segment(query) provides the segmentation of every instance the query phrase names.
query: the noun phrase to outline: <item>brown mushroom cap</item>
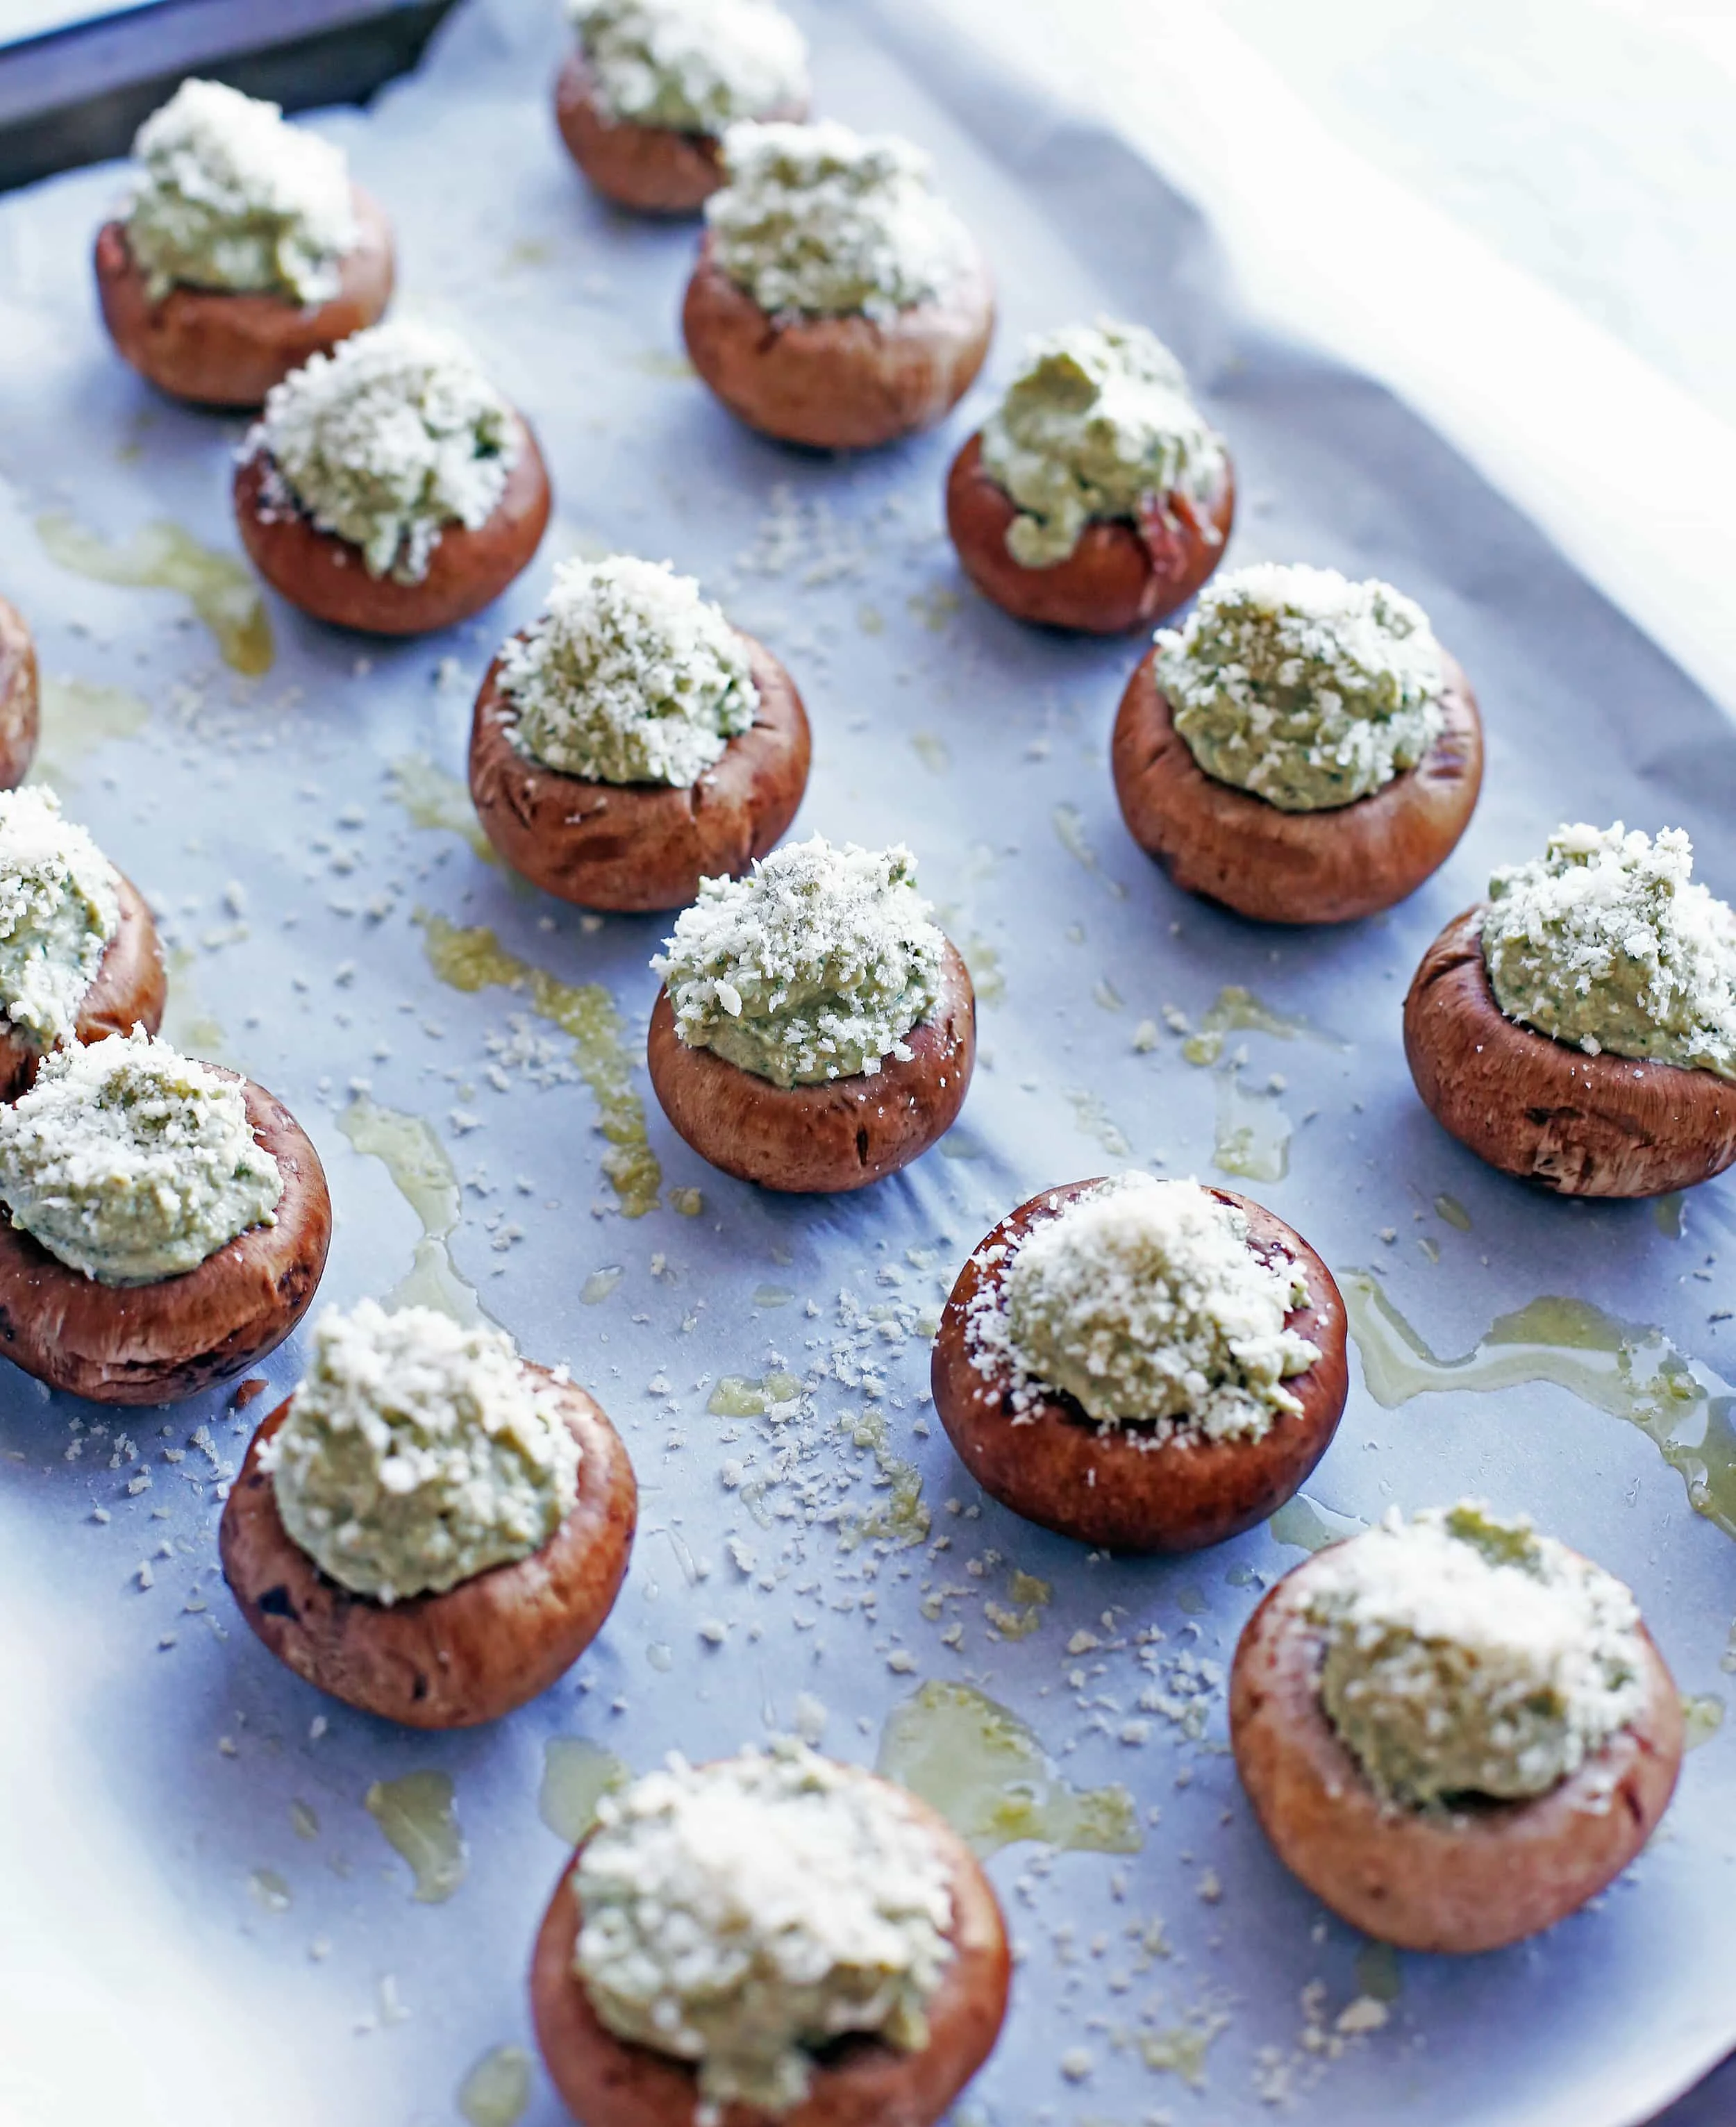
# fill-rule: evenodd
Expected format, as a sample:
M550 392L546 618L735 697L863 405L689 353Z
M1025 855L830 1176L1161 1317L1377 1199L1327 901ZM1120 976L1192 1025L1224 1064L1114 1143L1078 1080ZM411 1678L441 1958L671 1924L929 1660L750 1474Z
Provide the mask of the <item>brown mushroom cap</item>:
M106 1286L62 1262L0 1213L0 1353L51 1386L105 1404L144 1405L188 1397L264 1357L287 1337L305 1312L323 1272L330 1238L331 1207L324 1172L313 1145L289 1111L263 1088L239 1079L255 1139L276 1161L285 1184L274 1225L250 1227L190 1272L137 1286ZM223 1078L239 1077L215 1065L206 1066Z
M946 490L947 523L961 564L979 591L1018 619L1098 635L1119 633L1164 619L1196 593L1215 571L1226 549L1235 514L1235 477L1227 460L1218 488L1203 508L1179 493L1165 498L1168 522L1154 521L1148 533L1121 519L1094 518L1086 524L1071 554L1052 566L1030 567L1018 562L1006 547L1006 533L1019 514L1017 504L982 464L981 431L968 439L953 462Z
M219 1547L225 1578L250 1627L269 1650L310 1684L354 1707L414 1727L434 1730L474 1726L499 1718L548 1689L570 1667L603 1626L625 1576L636 1523L636 1484L627 1451L605 1414L585 1390L524 1361L522 1365L561 1396L563 1418L582 1448L576 1501L552 1537L531 1556L482 1571L446 1590L385 1605L333 1581L290 1537L279 1514L273 1479L259 1467L259 1452L289 1415L291 1396L258 1427L222 1516Z
M166 981L161 945L149 909L129 879L116 874L121 921L79 1005L73 1032L75 1041L86 1045L114 1035L127 1035L138 1025L154 1035L160 1029L166 997ZM19 1029L0 1020L0 1101L12 1101L35 1080L43 1052Z
M12 789L23 781L35 756L40 728L40 682L37 661L31 632L20 612L0 596L0 789Z
M739 876L773 847L795 815L806 789L811 751L810 727L799 694L783 664L752 638L741 634L759 698L753 722L689 788L595 782L549 768L518 751L509 734L518 713L499 685L500 656L489 666L475 703L470 754L469 784L479 818L492 844L513 869L557 898L590 907L617 911L660 911L684 907L695 899L702 877Z
M595 188L618 205L639 212L669 216L693 216L726 180L717 136L614 118L603 111L597 98L595 81L581 50L570 52L556 78L556 119L562 139L575 162ZM801 121L808 115L806 99L783 104L764 114L764 118Z
M324 302L303 308L291 296L266 292L210 290L177 285L154 303L147 294L147 277L133 258L122 222L109 221L97 233L94 257L99 298L105 323L118 351L147 380L170 396L208 406L249 408L261 405L271 387L310 358L377 321L387 306L395 279L390 228L381 206L358 186L351 185L352 203L360 232L359 241L338 263L339 291Z
M1269 1591L1244 1629L1233 1660L1230 1690L1230 1730L1238 1772L1261 1826L1284 1864L1336 1913L1371 1935L1407 1949L1466 1954L1503 1947L1555 1924L1598 1893L1635 1857L1662 1817L1676 1784L1685 1741L1682 1703L1668 1670L1643 1626L1647 1700L1640 1716L1576 1773L1544 1795L1523 1801L1469 1801L1463 1809L1424 1811L1384 1803L1332 1725L1318 1691L1325 1636L1305 1613L1309 1590L1330 1550L1315 1554Z
M1112 740L1112 770L1119 805L1131 835L1183 889L1212 898L1254 920L1288 924L1349 921L1389 907L1409 895L1443 863L1463 835L1478 798L1483 770L1482 730L1476 701L1460 666L1446 656L1443 727L1417 766L1398 774L1381 789L1341 808L1289 812L1207 774L1174 725L1169 703L1156 683L1154 649L1138 665L1121 700Z
M1736 1084L1708 1070L1623 1058L1607 1051L1594 1056L1506 1017L1494 995L1478 928L1481 904L1449 924L1426 952L1404 1002L1404 1046L1413 1080L1424 1102L1451 1135L1503 1172L1568 1195L1630 1198L1683 1190L1722 1172L1736 1160Z
M943 1136L958 1117L972 1075L975 1054L975 994L963 961L948 940L942 962L939 995L929 1013L904 1038L913 1055L906 1062L888 1055L876 1074L860 1073L826 1083L783 1087L702 1048L688 1047L679 1037L667 989L660 990L649 1026L648 1064L654 1090L672 1125L689 1145L721 1171L766 1187L790 1193L841 1192L859 1188L900 1170Z
M998 1224L966 1261L944 1309L930 1364L934 1405L962 1461L985 1490L1023 1518L1092 1546L1131 1552L1185 1552L1222 1542L1266 1519L1298 1489L1332 1441L1349 1388L1346 1310L1336 1282L1318 1254L1273 1212L1235 1192L1212 1187L1208 1193L1246 1214L1251 1250L1265 1260L1280 1250L1294 1261L1308 1287L1306 1304L1286 1313L1285 1327L1319 1347L1322 1358L1284 1385L1303 1405L1300 1413L1274 1412L1271 1426L1259 1439L1216 1441L1178 1434L1156 1446L1138 1423L1103 1429L1064 1391L1036 1400L1015 1420L1012 1379L1005 1369L979 1371L969 1324L973 1304L986 1290L999 1306L1009 1261L980 1262L987 1249L1022 1239L1033 1227L1100 1183L1100 1177L1052 1189L1029 1200Z
M776 2115L738 2101L723 2106L717 2127L932 2127L988 2057L1005 2019L1011 1963L1004 1923L995 1895L977 1859L944 1820L917 1798L896 1791L929 1833L949 1865L953 1903L953 1957L928 2007L929 2042L920 2051L906 2052L871 2036L852 2034L816 2058L809 2096L792 2109ZM585 2127L687 2127L699 2105L697 2073L685 2062L617 2037L598 2017L573 1965L581 1916L570 1863L562 1874L536 1940L530 1978L533 2019L544 2063L562 2101Z
M263 449L239 464L234 480L234 508L243 544L260 575L289 602L320 621L357 631L394 637L434 632L469 618L498 596L527 566L540 543L551 513L551 498L546 470L533 433L520 415L513 415L519 450L494 511L475 530L455 522L444 526L422 580L411 584L369 574L356 544L317 528L310 518L291 504L275 512L263 497L269 458Z
M713 263L712 238L707 235L688 288L682 315L685 341L695 369L719 399L746 424L780 440L824 448L875 448L935 425L957 404L982 368L995 321L993 289L986 265L978 253L957 285L944 296L900 312L882 324L857 315L780 321L769 315Z

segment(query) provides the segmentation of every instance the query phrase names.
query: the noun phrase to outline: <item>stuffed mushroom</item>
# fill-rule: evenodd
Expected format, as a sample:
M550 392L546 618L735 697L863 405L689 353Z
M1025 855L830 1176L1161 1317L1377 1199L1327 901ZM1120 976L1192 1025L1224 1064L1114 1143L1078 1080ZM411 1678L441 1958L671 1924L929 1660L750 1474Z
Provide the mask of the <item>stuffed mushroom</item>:
M899 1170L945 1135L962 1107L975 1057L975 997L966 967L915 888L915 858L901 846L874 852L814 837L757 862L748 879L707 879L652 966L665 979L649 1025L648 1062L654 1089L673 1126L692 1147L722 1171L778 1191L809 1192L853 1191Z
M1465 1954L1503 1947L1551 1926L1602 1890L1640 1851L1667 1807L1683 1756L1681 1698L1626 1588L1606 1572L1532 1527L1470 1502L1403 1518L1396 1509L1377 1529L1317 1553L1269 1591L1241 1637L1231 1675L1230 1725L1237 1767L1261 1825L1283 1862L1328 1907L1367 1934L1406 1949Z
M1182 629L1161 631L1124 691L1113 733L1112 765L1117 796L1130 833L1180 886L1259 921L1291 924L1345 921L1369 915L1403 900L1445 860L1467 827L1480 789L1483 745L1477 704L1460 667L1438 644L1420 607L1387 585L1313 567L1256 565L1214 580Z
M39 667L31 632L21 613L4 598L0 596L0 789L12 789L23 781L34 758L39 736L40 708Z
M682 322L689 355L702 379L748 425L784 441L830 449L874 448L934 425L952 409L980 372L992 329L995 303L987 268L974 239L930 184L927 158L896 136L860 136L831 121L807 126L780 123L731 127L722 144L729 182L706 202L707 232L686 295Z
M498 596L532 560L547 523L552 501L544 463L528 425L498 392L462 340L434 326L398 321L353 336L329 355L319 355L273 388L240 453L234 484L234 509L243 544L261 575L286 599L317 619L363 632L398 637L433 632L471 617Z
M968 1258L948 1299L930 1366L934 1408L966 1468L983 1489L1019 1515L1082 1542L1119 1551L1185 1551L1223 1542L1265 1519L1295 1492L1329 1446L1344 1409L1348 1382L1344 1303L1330 1272L1308 1244L1270 1212L1230 1191L1136 1172L1068 1184L1029 1200L993 1229Z
M565 900L606 910L669 910L693 902L705 877L737 877L773 848L797 810L807 784L811 741L802 700L783 666L758 642L733 629L691 579L627 556L596 564L561 564L544 613L504 647L486 672L475 705L470 752L470 789L485 833L513 869Z
M498 1718L551 1686L602 1629L626 1573L636 1518L636 1485L625 1448L599 1405L569 1378L522 1360L504 1334L460 1324L420 1306L390 1312L366 1300L348 1315L329 1309L315 1324L312 1362L294 1393L260 1425L223 1514L220 1545L225 1577L253 1632L297 1675L336 1698L379 1716L426 1730L466 1727Z
M96 240L95 268L104 321L120 353L165 394L198 404L255 408L287 373L381 318L391 294L394 271L390 230L379 206L348 178L343 150L315 134L286 123L278 107L215 82L189 78L142 126L134 144L140 176L125 217L104 224Z

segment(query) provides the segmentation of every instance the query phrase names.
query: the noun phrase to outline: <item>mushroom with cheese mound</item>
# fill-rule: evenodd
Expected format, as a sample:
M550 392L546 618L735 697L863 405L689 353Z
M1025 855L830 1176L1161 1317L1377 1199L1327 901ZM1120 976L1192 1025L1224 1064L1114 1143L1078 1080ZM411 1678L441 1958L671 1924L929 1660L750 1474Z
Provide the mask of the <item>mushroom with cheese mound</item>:
M63 1047L44 1057L31 1087L0 1114L0 1352L49 1385L105 1404L155 1404L188 1395L242 1370L277 1348L306 1311L324 1268L331 1230L330 1201L317 1154L293 1116L263 1088L220 1067L190 1059L140 1029L88 1045Z
M608 910L665 910L692 902L706 876L738 876L772 849L792 818L805 790L811 747L807 719L797 690L780 661L700 597L697 584L661 566L621 555L597 564L562 563L544 612L503 648L485 674L475 704L470 753L470 787L485 832L513 869L562 899Z
M1653 840L1618 822L1606 831L1583 824L1560 827L1542 857L1496 873L1488 901L1451 922L1425 954L1404 1004L1405 1053L1421 1097L1448 1131L1501 1171L1568 1195L1630 1197L1678 1191L1719 1173L1736 1160L1736 912L1692 878L1692 845L1682 830L1664 830Z
M556 78L556 113L561 137L576 163L598 190L621 206L659 215L692 215L725 182L720 136L736 121L802 121L807 115L809 89L806 43L796 25L769 0L568 0L567 12L578 36Z
M685 296L682 323L688 353L701 377L739 419L775 438L821 448L871 448L935 425L958 400L981 369L994 323L994 297L987 268L974 239L931 185L926 156L894 135L862 136L832 121L807 126L778 123L732 126L721 147L729 182L706 201L707 234Z
M900 1169L938 1140L958 1117L975 1057L975 996L965 964L915 888L915 858L902 846L874 852L815 837L773 852L742 879L707 879L652 966L665 979L650 1022L647 1061L654 1088L669 1121L688 1144L722 1171L775 1190L805 1192L854 1191Z
M930 1367L934 1408L971 1476L1014 1513L1082 1542L1123 1551L1184 1551L1223 1542L1265 1519L1295 1492L1332 1442L1348 1392L1345 1307L1332 1276L1308 1244L1268 1210L1227 1191L1133 1172L1069 1184L1029 1199L996 1226L967 1260L944 1310Z
M315 1325L312 1362L295 1392L259 1426L225 1511L219 1537L225 1575L250 1626L267 1647L305 1681L359 1708L422 1729L453 1728L494 1720L542 1691L564 1674L603 1627L625 1575L636 1519L636 1485L625 1448L599 1405L567 1377L523 1360L504 1333L461 1325L425 1307L388 1311L367 1300L348 1315L328 1309Z
M1317 1552L1269 1591L1240 1637L1229 1687L1231 1734L1237 1769L1260 1821L1281 1859L1327 1907L1368 1934L1403 1948L1462 1954L1500 1948L1549 1927L1595 1896L1634 1859L1656 1827L1672 1794L1685 1745L1682 1701L1628 1589L1606 1572L1530 1525L1469 1502L1403 1518L1396 1509L1378 1528Z
M1070 326L1034 339L1000 404L954 459L945 493L948 528L963 566L984 595L1019 619L1092 633L1115 633L1166 618L1195 593L1218 566L1234 515L1234 474L1226 448L1191 400L1184 372L1169 349L1146 329L1104 320L1093 326Z
M40 675L32 634L22 614L4 598L0 596L0 789L11 789L23 781L35 756L40 730Z
M939 2120L992 2049L1004 2018L1010 1978L1009 1944L995 1894L971 1851L935 1812L900 1788L790 1742L692 1768L679 1758L598 1804L598 1822L561 1878L541 1928L532 1960L532 2003L542 2054L561 2098L586 2127L660 2127L707 2117L751 2127L927 2127Z
M1161 631L1126 688L1114 727L1111 768L1128 829L1180 886L1259 921L1290 924L1346 921L1385 909L1409 895L1446 860L1467 827L1480 789L1483 746L1478 707L1460 667L1438 644L1420 607L1387 585L1308 566L1259 564L1214 579L1182 629Z
M95 266L102 315L118 350L132 367L170 396L215 406L255 408L289 372L380 319L390 296L395 271L390 227L380 206L348 178L343 150L315 134L285 122L279 107L212 81L189 79L140 127L133 147L140 174L125 216L104 224L96 240Z
M329 355L319 354L274 387L241 450L234 482L234 505L242 542L260 574L286 599L319 620L389 637L430 632L469 618L500 594L533 558L552 505L546 469L530 427L499 394L464 342L442 328L399 320L353 336Z

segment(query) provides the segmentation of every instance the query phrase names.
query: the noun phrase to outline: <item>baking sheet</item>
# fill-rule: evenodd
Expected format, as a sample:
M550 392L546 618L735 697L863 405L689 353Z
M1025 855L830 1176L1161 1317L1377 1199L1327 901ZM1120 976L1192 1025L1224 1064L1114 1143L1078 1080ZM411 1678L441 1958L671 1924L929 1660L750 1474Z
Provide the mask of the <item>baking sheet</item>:
M417 77L330 126L399 225L403 308L460 324L537 424L556 485L558 520L536 568L474 628L402 648L336 637L267 600L273 661L251 678L222 661L263 661L245 593L171 538L155 551L200 594L116 586L79 572L158 519L229 556L225 424L158 403L112 358L92 314L86 254L118 173L83 172L0 205L0 556L52 676L45 757L70 803L162 911L174 953L173 1033L248 1069L290 1101L326 1160L339 1219L323 1296L467 1289L539 1359L568 1358L622 1425L645 1490L635 1567L609 1629L565 1684L485 1734L410 1737L319 1700L252 1641L215 1566L219 1496L248 1430L221 1397L118 1419L0 1380L0 1583L5 1605L0 2096L26 2120L83 2120L122 2096L136 2119L450 2121L476 2063L528 2040L523 1967L563 1849L539 1813L551 1741L577 1739L640 1767L797 1726L865 1761L939 1692L1062 1843L1015 1842L991 1859L1022 1954L1007 2033L958 2115L970 2122L1337 2120L1626 2127L1664 2103L1735 2040L1729 1735L1695 1750L1666 1828L1627 1879L1539 1945L1458 1964L1372 1951L1283 1874L1250 1820L1225 1749L1222 1680L1242 1618L1318 1529L1472 1491L1524 1509L1632 1582L1705 1731L1720 1712L1736 1556L1634 1414L1728 1453L1727 1187L1666 1209L1544 1202L1505 1183L1447 1142L1414 1100L1398 1048L1398 1000L1426 940L1562 816L1687 825L1714 888L1735 891L1736 737L1718 712L1409 413L1374 386L1248 324L1199 219L1122 145L1081 127L913 5L806 7L824 108L925 140L996 263L1004 305L991 386L1028 330L1106 308L1148 320L1178 348L1236 451L1246 500L1232 559L1303 557L1388 576L1419 597L1479 687L1491 746L1484 799L1455 860L1402 911L1348 933L1259 932L1173 893L1121 830L1105 763L1109 721L1138 647L1039 639L971 595L939 529L941 473L989 399L986 385L940 436L859 464L784 452L739 430L684 372L674 320L693 238L610 214L565 163L545 108L561 34L549 9L504 0L460 10ZM612 547L674 558L789 663L816 720L816 773L797 831L909 842L980 980L983 1066L948 1144L867 1196L826 1204L764 1198L709 1171L665 1128L638 1063L659 921L580 919L480 860L456 797L473 688L497 640L535 611L554 557ZM926 1327L965 1249L1034 1188L1134 1160L1209 1177L1218 1150L1285 1173L1246 1182L1461 1371L1430 1370L1390 1322L1302 1513L1179 1564L1094 1560L977 1499L925 1406ZM425 1902L365 1803L371 1786L423 1771L448 1777L468 1858L451 1896ZM1543 1296L1606 1311L1527 1315L1518 1334L1605 1337L1601 1356L1483 1341ZM534 2069L525 2119L550 2127L561 2110ZM298 1371L293 1343L262 1370L278 1392Z

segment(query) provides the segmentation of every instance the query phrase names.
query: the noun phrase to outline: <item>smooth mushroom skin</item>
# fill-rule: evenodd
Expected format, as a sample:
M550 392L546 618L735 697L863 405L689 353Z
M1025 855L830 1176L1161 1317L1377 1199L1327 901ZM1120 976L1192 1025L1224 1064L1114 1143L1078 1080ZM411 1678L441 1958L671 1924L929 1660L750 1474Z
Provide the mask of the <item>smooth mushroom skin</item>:
M1463 1954L1502 1948L1551 1926L1592 1898L1634 1859L1663 1815L1677 1783L1685 1742L1682 1702L1667 1669L1643 1626L1647 1700L1640 1716L1567 1780L1540 1798L1510 1802L1470 1798L1462 1809L1415 1810L1384 1803L1334 1729L1319 1698L1324 1635L1305 1613L1310 1589L1332 1547L1305 1561L1268 1592L1242 1632L1232 1666L1230 1734L1239 1774L1262 1827L1283 1863L1333 1911L1374 1937L1407 1949Z
M581 50L569 54L556 78L555 110L558 130L572 159L595 188L619 206L640 212L665 216L691 216L726 182L718 136L614 118L603 112L597 98L595 81ZM783 104L764 114L764 120L801 121L808 115L805 99Z
M368 574L359 547L316 527L311 518L291 504L277 512L263 497L268 459L263 449L238 464L234 482L234 512L243 544L260 575L285 599L318 620L359 632L398 637L433 632L469 618L496 598L527 566L542 540L551 509L551 494L545 464L530 427L514 414L519 451L497 507L480 527L472 529L456 522L444 526L422 580L411 584Z
M1479 904L1449 924L1426 952L1405 1000L1403 1023L1406 1057L1421 1098L1447 1131L1502 1172L1566 1195L1629 1198L1683 1190L1722 1172L1736 1161L1736 1085L1712 1072L1601 1053L1595 1057L1507 1017L1496 999L1481 944Z
M323 1170L311 1142L286 1109L263 1088L244 1078L239 1079L256 1140L275 1158L285 1183L274 1225L256 1225L233 1239L191 1272L133 1287L106 1286L64 1264L0 1215L0 1353L50 1386L105 1404L137 1405L185 1399L259 1361L287 1337L308 1309L324 1269L331 1231L331 1206ZM225 1078L239 1075L207 1065Z
M489 666L475 703L469 762L470 788L479 818L494 847L514 871L561 899L598 910L641 912L682 908L694 901L702 877L740 876L776 845L800 807L812 754L810 728L801 698L784 666L756 641L737 632L747 651L759 700L750 729L730 740L724 753L688 788L593 781L549 768L517 750L509 734L519 713L499 685L500 656Z
M982 368L994 326L995 306L991 278L980 253L947 295L901 312L882 324L860 315L780 320L769 315L713 263L712 239L707 235L687 291L682 317L684 338L694 368L718 398L746 424L774 438L819 448L873 448L934 426L957 404Z
M147 277L134 259L123 223L111 220L99 230L93 253L99 299L106 325L119 353L140 374L166 395L200 405L248 409L261 405L271 387L312 357L377 321L387 307L394 284L394 253L390 225L381 206L358 186L352 185L352 203L361 236L338 263L339 291L324 302L304 307L289 295L175 286L155 302L147 294Z
M784 1193L839 1193L864 1187L903 1168L946 1134L962 1107L975 1059L975 1000L965 963L948 940L943 959L939 995L929 1015L904 1037L913 1054L906 1063L888 1055L876 1074L860 1073L824 1084L781 1086L680 1040L666 988L660 992L649 1026L648 1064L654 1090L672 1126L708 1163L734 1176Z
M929 2041L920 2051L906 2052L872 2036L852 2034L818 2054L808 2096L782 2114L736 2101L722 2106L717 2127L932 2127L989 2056L1004 2020L1010 1982L1010 1959L1004 1923L996 1897L975 1857L943 1819L924 1803L898 1791L947 1858L952 1875L953 1956L928 2008ZM581 1917L570 1864L564 1869L536 1940L530 1977L533 2020L544 2063L562 2101L584 2127L687 2127L700 2104L695 2069L674 2058L617 2037L598 2018L572 1967Z
M1443 728L1416 768L1401 772L1380 790L1339 808L1292 813L1205 773L1173 724L1170 703L1156 683L1154 649L1138 665L1122 698L1112 740L1112 769L1118 799L1129 832L1180 887L1257 921L1288 924L1349 921L1386 909L1407 897L1445 860L1464 833L1476 803L1483 774L1483 732L1475 698L1457 661L1446 656Z
M1006 548L1006 533L1020 514L1017 504L982 464L981 431L969 438L953 462L945 493L948 529L963 568L982 594L1017 618L1061 629L1108 636L1163 620L1194 595L1214 572L1226 550L1234 518L1236 484L1228 460L1216 491L1203 506L1176 492L1165 498L1165 517L1154 516L1144 530L1122 519L1092 518L1069 555L1050 567L1030 567L1019 563Z
M576 1501L553 1536L529 1557L485 1570L447 1590L386 1604L348 1590L327 1575L287 1533L278 1510L273 1478L258 1466L260 1450L287 1418L293 1396L272 1413L258 1428L220 1520L220 1552L225 1578L248 1624L265 1646L305 1681L350 1705L412 1727L435 1731L494 1721L552 1686L592 1641L609 1615L627 1570L636 1523L636 1484L627 1451L607 1416L586 1391L523 1361L521 1364L562 1396L562 1415L583 1450Z
M166 977L160 940L148 906L129 879L116 874L120 923L79 1005L73 1035L79 1045L88 1045L115 1035L126 1035L139 1025L154 1035L160 1029L166 998ZM21 1030L0 1020L0 1101L11 1101L34 1082L43 1053Z
M1217 1441L1177 1436L1154 1447L1138 1423L1104 1430L1064 1391L1037 1400L1015 1423L1010 1376L1000 1368L984 1375L973 1362L969 1312L982 1291L1000 1295L1008 1266L1005 1260L983 1266L977 1258L992 1245L1021 1238L1055 1210L1100 1185L1100 1177L1044 1191L1018 1207L986 1236L964 1264L944 1310L930 1365L934 1406L963 1463L985 1490L1023 1518L1094 1547L1128 1552L1185 1552L1218 1544L1266 1519L1294 1494L1329 1447L1344 1409L1348 1386L1346 1310L1337 1285L1317 1253L1275 1214L1232 1191L1212 1187L1209 1195L1246 1213L1253 1252L1268 1258L1277 1249L1292 1257L1308 1284L1307 1303L1286 1315L1286 1327L1318 1346L1322 1358L1284 1385L1303 1405L1300 1414L1275 1412L1270 1428L1258 1439Z
M3 597L0 597L0 789L12 789L23 781L35 756L40 729L40 675L32 635L21 613Z

